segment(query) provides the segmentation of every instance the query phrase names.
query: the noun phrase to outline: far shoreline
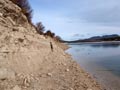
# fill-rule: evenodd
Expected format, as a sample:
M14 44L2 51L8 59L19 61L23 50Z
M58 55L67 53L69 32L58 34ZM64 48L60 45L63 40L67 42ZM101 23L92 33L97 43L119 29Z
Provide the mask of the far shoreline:
M77 42L67 43L65 43L69 45L74 44L120 44L120 41L100 41L96 42Z

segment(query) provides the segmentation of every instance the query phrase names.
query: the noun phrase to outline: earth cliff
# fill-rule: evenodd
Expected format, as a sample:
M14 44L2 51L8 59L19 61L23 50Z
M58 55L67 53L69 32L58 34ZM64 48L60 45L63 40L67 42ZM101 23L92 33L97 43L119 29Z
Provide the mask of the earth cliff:
M63 45L57 42L56 42L50 38L45 38L45 37L38 34L37 33L34 27L30 24L29 24L27 19L23 13L21 12L21 8L11 2L12 1L6 0L0 0L0 90L102 90L99 84L94 81L89 74L88 74L81 69L77 63L72 60L71 56L64 52ZM50 42L52 42L53 47L53 51L52 51L50 46Z

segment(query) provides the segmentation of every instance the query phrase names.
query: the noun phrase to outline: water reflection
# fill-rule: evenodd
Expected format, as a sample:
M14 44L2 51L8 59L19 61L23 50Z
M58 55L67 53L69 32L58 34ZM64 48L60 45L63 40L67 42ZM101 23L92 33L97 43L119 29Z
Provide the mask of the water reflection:
M68 45L83 45L88 46L95 47L99 48L97 47L101 47L105 48L104 47L106 48L113 47L111 48L118 47L120 46L120 42L110 42L112 43L108 42L98 42L94 43L90 42L92 43L89 42L87 43L71 43Z
M120 46L120 44L118 43L102 43L100 44L92 44L89 46L94 47L98 47L96 48L100 47L107 48L111 47L115 48Z

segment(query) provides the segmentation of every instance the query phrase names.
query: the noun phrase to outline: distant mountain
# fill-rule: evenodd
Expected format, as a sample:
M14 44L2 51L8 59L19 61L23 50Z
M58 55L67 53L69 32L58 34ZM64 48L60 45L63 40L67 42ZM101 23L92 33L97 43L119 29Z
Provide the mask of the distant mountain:
M111 34L113 35L109 35L97 36L89 38L87 39L96 40L106 39L115 38L113 39L120 37L120 36L116 34Z
M116 34L111 34L113 35L109 35L97 36L91 37L87 39L81 39L73 41L62 41L65 42L71 43L84 42L95 42L108 41L120 41L120 36Z

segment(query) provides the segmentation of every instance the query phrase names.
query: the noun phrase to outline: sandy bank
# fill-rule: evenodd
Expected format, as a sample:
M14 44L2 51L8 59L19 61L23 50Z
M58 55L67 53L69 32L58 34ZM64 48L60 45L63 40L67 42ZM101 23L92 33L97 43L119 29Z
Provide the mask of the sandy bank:
M0 78L0 84L1 90L9 90L6 88L9 88L11 90L102 90L99 85L99 84L94 81L90 76L90 75L85 72L81 69L77 63L72 60L71 56L70 56L64 52L64 50L59 47L53 42L53 46L54 48L53 52L51 51L49 43L48 41L48 44L44 42L41 49L41 47L40 46L39 50L29 50L31 49L25 51L25 50L17 52L12 53L12 52L5 53L1 53L1 56L0 61L5 64L0 64L1 67L0 72L2 72L2 76L0 73L1 80ZM15 88L20 88L18 89L13 89Z

